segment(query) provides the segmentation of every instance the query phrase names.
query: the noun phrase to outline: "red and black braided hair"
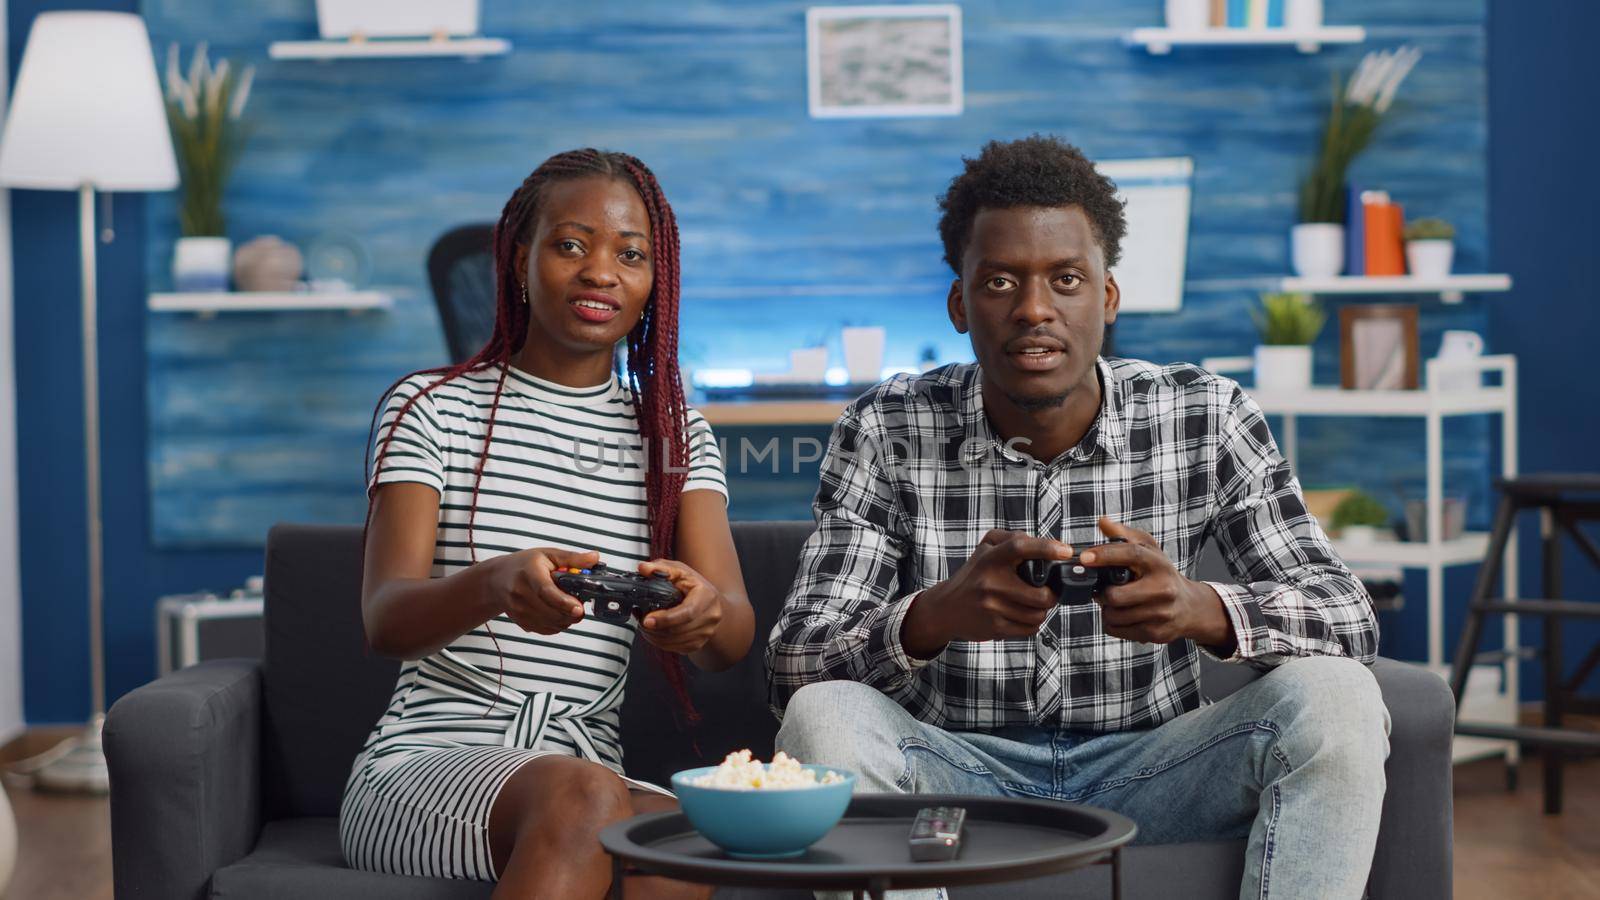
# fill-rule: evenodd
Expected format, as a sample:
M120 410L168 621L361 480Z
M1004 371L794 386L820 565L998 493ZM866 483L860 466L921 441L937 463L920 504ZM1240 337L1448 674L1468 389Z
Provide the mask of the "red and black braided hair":
M678 322L680 287L679 236L675 217L653 173L637 157L617 152L582 149L555 154L536 168L508 199L493 232L496 304L495 326L486 345L464 364L420 370L395 381L384 395L384 399L412 375L437 375L436 379L406 401L383 434L372 465L380 468L399 423L421 396L464 374L498 369L498 378L482 447L476 463L467 529L472 563L478 562L473 531L479 491L509 366L526 341L531 310L522 300L524 273L517 271L518 248L531 240L545 189L553 183L591 177L612 178L630 183L637 191L649 216L654 283L640 319L627 336L626 370L645 456L646 488L651 555L656 558L675 558L675 527L688 465L686 406L678 361ZM678 655L656 651L658 661L691 720L696 717L688 699L684 668ZM368 525L377 487L368 473ZM370 446L384 401L380 399L369 430Z

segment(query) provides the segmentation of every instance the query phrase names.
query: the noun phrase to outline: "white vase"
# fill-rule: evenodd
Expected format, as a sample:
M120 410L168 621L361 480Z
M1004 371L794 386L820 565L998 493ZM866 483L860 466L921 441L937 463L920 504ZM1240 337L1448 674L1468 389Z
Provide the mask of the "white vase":
M1304 390L1310 388L1312 377L1312 347L1304 345L1258 345L1254 351L1255 387L1260 390Z
M1292 31L1308 31L1320 28L1323 23L1323 0L1286 0L1284 19L1285 28Z
M847 327L842 329L843 350L849 381L854 384L874 383L880 380L883 363L886 333L884 327Z
M1303 277L1314 278L1335 277L1342 273L1344 265L1344 226L1331 223L1302 223L1294 226L1291 231L1292 264L1296 273Z
M1165 0L1165 20L1167 28L1174 31L1187 32L1203 31L1210 27L1209 14L1209 0Z
M173 262L173 280L175 290L182 292L218 292L227 290L231 265L231 243L226 237L181 237L175 244Z
M1444 278L1449 276L1452 270L1454 245L1452 240L1429 239L1406 241L1406 252L1409 272L1413 277L1424 278Z

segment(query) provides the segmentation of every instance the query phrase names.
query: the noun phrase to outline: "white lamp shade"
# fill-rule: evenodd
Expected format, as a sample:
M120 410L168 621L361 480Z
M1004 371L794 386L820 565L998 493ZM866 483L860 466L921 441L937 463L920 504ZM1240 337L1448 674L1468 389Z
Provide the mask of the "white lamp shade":
M75 190L86 184L100 191L170 190L178 185L178 174L151 45L143 20L135 14L103 12L54 12L37 15L29 34L0 145L0 185L23 188Z

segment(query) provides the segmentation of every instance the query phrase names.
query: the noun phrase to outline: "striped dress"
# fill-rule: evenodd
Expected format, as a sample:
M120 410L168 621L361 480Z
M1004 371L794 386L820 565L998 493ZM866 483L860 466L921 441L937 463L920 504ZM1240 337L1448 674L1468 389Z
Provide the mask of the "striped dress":
M619 713L636 623L609 624L590 615L554 637L525 632L502 614L424 659L403 663L392 698L354 763L341 805L340 828L345 859L354 868L413 875L497 881L487 835L490 810L504 783L524 762L554 753L591 760L623 775ZM630 571L650 557L642 446L629 389L616 378L592 388L568 388L514 369L509 370L481 483L473 529L478 561L538 546L597 551L608 566ZM402 419L383 462L372 474L376 484L411 482L433 487L442 496L432 577L444 577L471 565L467 526L476 461L482 448L497 372L461 376L423 396ZM690 466L684 490L713 490L727 497L720 450L705 419L689 410ZM384 438L404 403L436 377L412 376L390 395L378 434ZM667 790L622 776L635 788L668 794ZM659 464L660 448L651 447L652 461Z

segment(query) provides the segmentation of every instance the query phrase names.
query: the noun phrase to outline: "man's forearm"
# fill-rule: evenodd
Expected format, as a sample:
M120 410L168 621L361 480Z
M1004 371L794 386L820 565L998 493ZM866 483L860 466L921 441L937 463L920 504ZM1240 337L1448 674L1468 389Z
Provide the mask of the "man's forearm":
M901 644L907 655L918 660L929 660L939 655L953 638L942 630L936 610L938 593L944 588L944 582L923 591L914 597L902 623L900 636Z

